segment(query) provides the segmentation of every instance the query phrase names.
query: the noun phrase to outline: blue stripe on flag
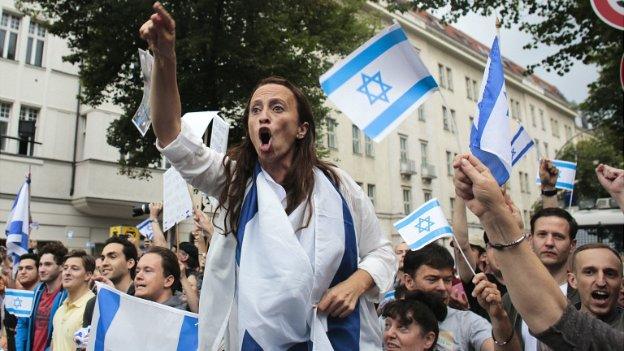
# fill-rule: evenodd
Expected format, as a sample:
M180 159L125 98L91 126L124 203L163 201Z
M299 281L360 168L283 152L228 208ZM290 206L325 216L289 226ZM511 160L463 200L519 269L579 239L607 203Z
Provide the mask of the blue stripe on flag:
M526 145L524 149L520 151L512 161L512 166L523 157L526 152L534 145L534 142L531 140L529 144Z
M236 261L237 265L240 265L240 261L242 245L244 238L246 224L255 216L258 211L258 197L257 192L256 179L261 170L259 163L257 163L254 169L254 172L251 187L248 193L245 197L244 202L241 208L241 213L239 219L236 235L237 240L236 251Z
M28 245L28 242L27 233L24 233L22 229L23 229L24 222L20 220L13 220L15 221L10 222L6 230L6 234L22 234L26 235L26 245ZM22 239L22 244L24 243L23 240L25 239ZM22 246L23 248L23 245L19 245Z
M7 311L13 314L17 314L30 315L30 313L33 311L26 309L20 309L9 307L5 307L6 311Z
M18 196L20 195L25 184L21 184L23 185L21 186L13 203L11 209L11 213L14 210L18 202L20 197ZM29 183L28 180L27 182Z
M334 350L344 350L359 351L360 329L360 306L358 301L353 312L344 318L328 316L327 321L328 328L327 335ZM330 288L348 279L357 269L358 258L357 249L357 244L353 220L349 209L341 193L336 189L340 195L342 200L344 231L344 240L345 250L341 262L335 275L330 285Z
M99 317L96 333L94 334L95 340L94 351L103 351L107 350L105 347L106 334L120 306L120 295L104 288L100 288L98 292L97 298Z
M373 43L368 47L350 60L332 75L321 83L321 87L325 94L329 96L331 94L365 67L385 52L395 45L407 40L407 38L403 30L399 27L383 36Z
M406 92L384 111L369 124L364 128L364 132L371 138L374 138L382 132L416 102L433 89L437 88L437 84L432 76L428 76L423 78L406 91Z
M33 298L34 296L34 292L29 292L11 291L7 291L5 295L5 298L11 296L16 296Z
M565 189L568 190L573 190L574 186L574 185L569 183L561 182L558 181L555 186L559 188Z
M437 199L433 199L428 202L428 203L424 204L421 208L412 214L405 218L400 222L394 225L397 230L399 230L406 226L410 224L416 219L421 216L428 211L435 207L441 206L440 205Z
M503 162L494 154L484 151L477 147L472 146L471 144L470 149L473 155L477 157L484 165L486 165L498 183L500 185L504 184L509 178L509 174Z
M253 338L248 332L246 329L245 332L241 348L241 351L263 351L263 350L260 346Z
M446 226L441 228L440 228L429 233L417 241L409 245L410 249L417 250L425 246L431 242L447 234L453 235L452 227Z
M198 326L197 328L198 319L190 316L185 316L180 330L177 351L198 350Z
M556 161L552 161L553 165L560 168L566 168L574 170L576 170L576 166L574 163L568 162Z
M516 133L513 137L511 141L512 146L513 145L515 141L522 133L524 129L521 125L520 127Z

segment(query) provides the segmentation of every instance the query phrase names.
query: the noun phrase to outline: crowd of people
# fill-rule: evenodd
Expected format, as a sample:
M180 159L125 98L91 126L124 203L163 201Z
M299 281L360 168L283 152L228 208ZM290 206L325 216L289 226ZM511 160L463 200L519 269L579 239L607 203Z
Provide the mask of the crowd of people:
M309 102L298 87L281 77L264 78L252 92L242 120L245 138L223 155L205 146L180 119L181 105L176 79L175 22L159 2L154 5L154 14L141 26L140 33L154 54L150 107L157 148L191 185L220 201L213 218L196 209L195 228L187 241L170 248L159 224L160 204L149 204L154 239L141 241L123 236L111 236L95 258L81 250L69 250L59 242L50 242L21 257L13 280L11 263L4 254L0 286L34 291L31 316L16 318L5 310L2 314L7 350L60 351L82 349L87 345L97 297L96 282L142 299L198 314L198 348L206 350L617 350L624 344L622 256L608 245L597 243L576 247L577 224L571 214L557 206L555 186L558 172L547 159L541 162L542 209L533 213L528 230L516 206L479 159L467 154L455 158L453 185L458 198L453 213L454 246L451 250L435 242L415 251L403 242L393 249L386 233L382 232L372 203L350 175L316 156L316 125ZM596 170L597 180L624 209L624 170L600 164ZM482 245L469 239L466 208L476 215L484 229ZM392 290L395 297L381 300Z

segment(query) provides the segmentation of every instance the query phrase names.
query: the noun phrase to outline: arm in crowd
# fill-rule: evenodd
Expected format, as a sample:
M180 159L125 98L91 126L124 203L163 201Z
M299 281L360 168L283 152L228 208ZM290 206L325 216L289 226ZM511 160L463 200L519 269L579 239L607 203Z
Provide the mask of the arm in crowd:
M197 288L197 281L190 281L195 279L193 276L188 277L184 265L185 264L180 263L180 282L182 286L183 291L186 297L188 306L190 311L194 313L198 313L199 309L199 294Z
M469 263L475 270L476 264L474 257L470 254L471 250L469 242L467 216L465 204L461 198L457 198L454 203L452 224L456 245L454 245L454 252L455 260L460 279L465 283L471 282L473 276L472 272L460 250L461 249L469 261Z
M521 351L521 346L519 340L519 336L515 334L514 328L509 318L502 305L502 299L501 294L494 283L488 281L484 273L479 273L472 278L475 285L473 292L473 296L477 298L478 303L485 309L490 317L492 328L492 333L493 343L495 346L495 350L506 351Z
M143 24L139 31L141 38L147 41L154 56L154 64L152 70L150 98L150 107L153 130L161 146L165 147L175 139L181 130L181 105L177 82L176 69L175 36L175 21L158 1L153 6L154 12L148 21Z
M600 164L596 169L596 174L599 181L602 186L612 197L618 204L618 205L624 212L624 170L612 167L604 164Z
M541 159L539 169L539 174L541 186L542 193L541 197L542 201L542 207L544 208L559 207L558 200L556 194L556 187L555 187L557 180L559 171L552 163L549 159ZM544 195L544 192L555 192L555 195Z
M158 203L149 203L150 214L150 218L152 221L152 227L154 238L153 236L152 246L158 246L168 248L167 242L164 235L163 231L162 231L158 221L160 213L162 210L162 204Z
M194 218L195 228L193 234L196 240L196 245L198 249L200 256L207 253L208 249L207 243L209 243L212 237L214 231L214 227L211 220L205 213L198 209L194 209Z
M533 254L528 242L525 240L495 252L495 256L505 277L510 296L515 307L528 325L529 329L543 341L547 341L552 346L554 342L583 344L589 342L582 336L588 330L592 330L591 340L596 342L600 349L610 349L610 345L624 339L624 335L610 328L601 328L602 322L594 318L584 318L582 312L567 307L567 302L556 283L537 256ZM522 237L522 232L514 219L512 203L506 200L496 181L486 167L476 157L469 155L463 155L453 163L456 170L454 181L457 195L465 200L468 207L480 220L488 235L490 243L509 244ZM539 337L540 334L554 329L558 331L556 338L546 340Z

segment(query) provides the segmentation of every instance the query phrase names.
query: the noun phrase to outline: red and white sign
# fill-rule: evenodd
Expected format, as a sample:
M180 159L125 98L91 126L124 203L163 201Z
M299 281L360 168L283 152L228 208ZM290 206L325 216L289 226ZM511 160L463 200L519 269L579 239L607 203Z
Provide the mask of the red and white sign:
M594 11L601 20L610 26L620 30L624 30L624 1L620 0L590 0L590 2Z

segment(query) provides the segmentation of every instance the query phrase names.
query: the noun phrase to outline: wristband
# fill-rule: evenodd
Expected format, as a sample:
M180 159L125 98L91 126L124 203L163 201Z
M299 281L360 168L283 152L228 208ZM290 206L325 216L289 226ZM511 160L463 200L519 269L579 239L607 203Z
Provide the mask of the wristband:
M512 332L510 336L504 341L497 341L494 336L493 331L492 332L492 338L496 346L503 346L509 343L512 339L515 334L515 332L514 328L512 328Z
M543 190L542 188L541 193L542 195L547 197L551 197L557 195L557 189L547 190Z
M511 247L519 245L520 243L526 239L526 234L523 233L522 236L510 243L505 244L488 242L490 243L488 245L497 250L502 250Z

